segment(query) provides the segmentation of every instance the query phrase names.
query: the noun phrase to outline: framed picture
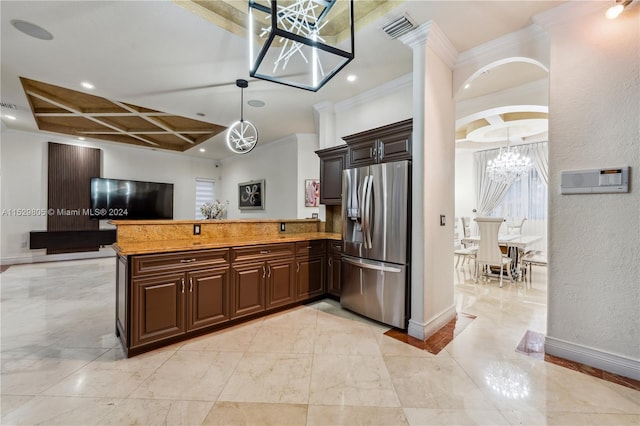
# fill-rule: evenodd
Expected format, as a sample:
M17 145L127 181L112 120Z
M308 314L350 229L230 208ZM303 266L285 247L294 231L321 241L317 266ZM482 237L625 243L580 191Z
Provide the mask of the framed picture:
M265 180L257 180L238 184L239 190L239 210L255 210L264 209L265 197Z
M319 207L320 184L319 179L305 179L305 207Z

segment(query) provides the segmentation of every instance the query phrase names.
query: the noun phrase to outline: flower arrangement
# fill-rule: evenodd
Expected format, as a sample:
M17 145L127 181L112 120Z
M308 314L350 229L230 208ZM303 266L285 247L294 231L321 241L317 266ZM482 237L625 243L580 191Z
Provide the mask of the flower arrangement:
M226 206L222 203L217 200L214 202L210 202L203 204L200 208L202 215L207 219L221 219L226 211Z

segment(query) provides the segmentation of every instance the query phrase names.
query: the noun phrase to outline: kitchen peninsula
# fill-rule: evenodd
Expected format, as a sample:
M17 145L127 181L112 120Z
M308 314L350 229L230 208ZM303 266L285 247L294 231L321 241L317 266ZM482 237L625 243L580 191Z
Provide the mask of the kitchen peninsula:
M322 298L326 295L339 296L341 239L340 233L325 232L326 223L316 219L284 220L159 220L139 221L115 220L110 223L117 225L117 241L113 246L117 254L116 287L116 332L128 357L201 334L210 332L273 312Z

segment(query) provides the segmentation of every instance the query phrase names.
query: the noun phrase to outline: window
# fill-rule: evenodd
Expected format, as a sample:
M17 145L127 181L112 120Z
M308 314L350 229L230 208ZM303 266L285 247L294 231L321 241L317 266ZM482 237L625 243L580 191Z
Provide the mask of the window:
M547 221L547 187L539 176L535 167L533 167L526 176L511 185L500 204L492 211L491 216L502 217L510 219L515 219L526 218L531 221Z
M201 206L206 203L215 201L215 181L212 179L200 178L196 178L196 185L195 208L195 219L205 219L200 210Z

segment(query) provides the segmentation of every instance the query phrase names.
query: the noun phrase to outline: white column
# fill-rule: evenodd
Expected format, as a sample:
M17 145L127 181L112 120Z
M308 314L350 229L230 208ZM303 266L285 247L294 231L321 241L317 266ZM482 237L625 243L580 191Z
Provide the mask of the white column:
M408 331L409 335L425 340L456 316L454 300L453 273L454 215L455 107L453 96L453 66L458 53L434 21L429 21L399 39L413 49L413 151L412 174L412 217L411 314ZM440 226L440 215L445 215L446 225Z

